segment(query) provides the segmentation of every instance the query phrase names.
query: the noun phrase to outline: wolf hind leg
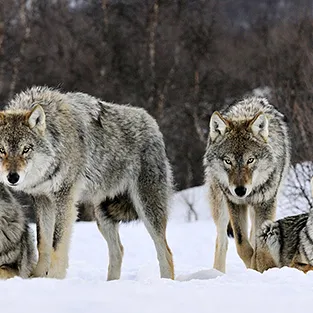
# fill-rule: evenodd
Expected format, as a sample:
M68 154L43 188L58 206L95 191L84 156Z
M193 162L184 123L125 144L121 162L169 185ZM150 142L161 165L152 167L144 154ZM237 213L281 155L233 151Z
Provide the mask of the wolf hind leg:
M159 263L160 273L161 278L174 279L174 266L172 253L168 245L166 237L167 215L168 198L167 191L160 190L156 185L150 184L147 182L139 182L138 191L135 187L131 195L136 210L140 218L143 222L148 232L154 243L156 250Z
M99 230L102 235L106 241L108 246L109 260L107 279L108 281L112 280L116 280L120 278L124 249L120 239L119 232L119 223L115 221L111 218L107 216L107 212L103 210L103 205L101 204L96 206L95 211L95 217L97 224Z

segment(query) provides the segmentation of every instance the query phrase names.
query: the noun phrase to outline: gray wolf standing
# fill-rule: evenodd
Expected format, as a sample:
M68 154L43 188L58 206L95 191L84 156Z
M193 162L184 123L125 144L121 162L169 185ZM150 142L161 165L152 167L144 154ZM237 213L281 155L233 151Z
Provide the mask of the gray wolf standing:
M309 211L311 212L298 215L285 217L275 222L271 221L265 221L261 227L259 235L260 244L267 246L275 262L277 267L283 267L285 266L294 267L305 272L313 270L313 210Z
M12 188L26 192L33 196L37 217L37 226L39 259L33 276L63 278L66 274L70 238L73 223L77 217L75 204L79 202L95 208L95 215L99 229L108 244L109 257L108 280L120 278L123 250L118 231L119 223L140 217L144 223L155 244L162 278L174 278L172 255L166 240L166 232L168 201L172 191L172 177L169 163L165 151L163 137L155 120L143 109L107 103L83 93L64 93L45 87L34 87L16 95L0 115L0 176L2 181Z
M279 189L288 170L290 161L290 146L287 128L283 115L274 108L265 98L249 97L228 107L220 113L216 112L211 116L208 143L204 157L205 179L209 194L209 200L217 230L214 265L216 269L225 272L226 253L228 248L227 227L229 219L233 230L238 254L248 268L253 268L261 272L274 265L269 252L256 246L255 235L255 230L260 228L264 220L274 219L276 208L276 200ZM250 215L252 224L249 243L248 237L247 212L250 208Z
M28 225L22 206L18 203L12 195L9 189L2 184L0 184L0 279L7 279L15 276L19 276L23 278L29 278L36 264L36 258L34 240L32 231Z

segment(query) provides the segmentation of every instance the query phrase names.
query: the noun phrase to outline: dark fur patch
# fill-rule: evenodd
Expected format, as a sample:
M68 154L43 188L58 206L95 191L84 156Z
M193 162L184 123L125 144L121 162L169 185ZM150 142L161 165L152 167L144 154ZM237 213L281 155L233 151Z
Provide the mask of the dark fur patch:
M58 225L56 222L55 229L53 235L53 242L52 246L54 250L56 250L59 243L62 237L63 231L60 231L60 226L62 225Z
M109 219L113 221L113 222L120 223L118 222L126 223L140 219L131 200L128 194L123 194L117 196L112 199L108 198L104 201L101 203L100 207L104 215L104 217Z
M41 239L40 232L39 222L37 219L36 224L36 232L37 236L36 234L37 241L37 245L39 245Z
M19 270L19 267L17 262L12 262L14 263L6 264L2 264L0 267L0 268L4 269L8 269L15 270L15 271Z
M54 170L53 168L53 172L51 172L48 176L48 177L50 180L56 176L60 170L61 169L60 162L55 166Z
M238 228L236 232L237 240L237 241L240 246L242 243L242 234L240 229Z
M229 222L227 226L227 236L231 238L234 238L234 234L233 229L230 222Z

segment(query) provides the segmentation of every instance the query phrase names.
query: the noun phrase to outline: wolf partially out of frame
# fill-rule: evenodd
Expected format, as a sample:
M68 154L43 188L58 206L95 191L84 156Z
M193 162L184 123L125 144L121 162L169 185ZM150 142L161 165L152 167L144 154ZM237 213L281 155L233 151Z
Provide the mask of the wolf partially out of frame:
M266 246L269 250L274 260L277 267L285 267L283 266L293 267L306 272L313 270L313 211L312 209L307 213L285 217L276 221L265 221L258 233L258 239L261 245ZM311 189L313 195L313 180L311 180Z
M17 201L15 197L10 191L10 189L2 184L0 184L0 279L5 279L12 278L16 276L19 276L23 278L30 278L36 264L36 258L34 238L32 230L28 224L27 218L26 218L23 206Z

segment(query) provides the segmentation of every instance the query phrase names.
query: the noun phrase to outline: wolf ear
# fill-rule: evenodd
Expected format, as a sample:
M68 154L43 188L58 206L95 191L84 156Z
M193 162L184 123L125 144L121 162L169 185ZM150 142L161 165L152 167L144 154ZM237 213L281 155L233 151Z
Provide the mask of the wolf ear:
M28 112L27 118L28 124L31 129L36 128L40 131L42 132L44 131L46 127L45 118L45 114L43 109L40 105L36 105L32 110L29 114Z
M212 141L214 141L219 135L223 136L225 134L226 130L226 129L229 125L229 123L219 112L215 111L212 115L210 121L210 132L209 134Z
M254 136L260 136L266 141L267 141L269 132L268 127L268 120L266 116L263 112L259 112L259 113L255 115L253 119L249 122L249 127L251 130Z

